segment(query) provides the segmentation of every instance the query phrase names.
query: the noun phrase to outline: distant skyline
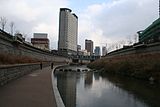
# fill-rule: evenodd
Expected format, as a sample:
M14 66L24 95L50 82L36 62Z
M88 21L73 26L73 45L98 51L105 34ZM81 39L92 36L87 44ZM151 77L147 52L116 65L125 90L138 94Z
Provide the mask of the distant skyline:
M70 8L78 17L79 28L78 31L78 44L82 45L82 49L84 49L85 43L85 38L93 41L95 46L103 46L107 43L114 43L118 41L125 40L128 38L132 38L136 33L137 31L142 30L149 26L153 21L157 19L159 14L158 12L159 6L158 7L159 0L57 0L4 0L0 0L0 13L1 13L0 17L6 17L7 19L6 31L9 32L9 24L12 20L15 24L15 29L22 33L26 34L27 40L33 37L33 33L39 32L48 33L50 41L50 45L51 49L57 49L58 43L59 19L59 8Z

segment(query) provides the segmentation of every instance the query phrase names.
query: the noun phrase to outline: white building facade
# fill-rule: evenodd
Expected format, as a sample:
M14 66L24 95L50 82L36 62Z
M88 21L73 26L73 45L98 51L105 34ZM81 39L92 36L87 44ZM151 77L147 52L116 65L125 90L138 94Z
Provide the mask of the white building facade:
M107 49L104 45L102 48L102 56L105 56L107 53Z
M59 35L58 46L58 50L62 52L67 52L67 54L72 54L77 52L77 43L78 27L78 18L74 13L70 13L73 11L67 8L61 8L60 10L59 25Z

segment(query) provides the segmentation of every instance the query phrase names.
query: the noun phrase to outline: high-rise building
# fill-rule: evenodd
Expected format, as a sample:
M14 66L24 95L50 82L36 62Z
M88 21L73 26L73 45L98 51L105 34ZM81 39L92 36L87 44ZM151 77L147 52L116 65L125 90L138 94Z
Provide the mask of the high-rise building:
M45 49L45 50L49 50L49 39L47 38L48 34L46 33L35 33L33 34L34 38L31 38L31 42L33 45L34 46L38 48Z
M82 45L77 45L77 55L82 55L81 46Z
M93 53L93 41L91 40L87 40L86 38L85 43L85 50L87 50L88 54L89 52L91 56Z
M100 56L100 47L98 46L96 46L94 51L95 55L96 56Z
M81 45L77 45L77 50L80 51L81 49Z
M58 51L66 54L76 54L77 52L77 41L78 25L78 18L74 13L70 13L73 11L71 9L65 8L60 8L59 26L59 34L58 47Z
M102 49L102 56L105 56L107 54L107 50L105 46L103 46Z

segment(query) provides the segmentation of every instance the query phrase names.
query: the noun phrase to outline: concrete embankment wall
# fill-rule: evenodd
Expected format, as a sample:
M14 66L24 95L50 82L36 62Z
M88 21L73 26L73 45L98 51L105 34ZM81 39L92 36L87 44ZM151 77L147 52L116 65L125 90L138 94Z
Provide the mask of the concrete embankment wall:
M5 54L5 55L7 54L19 56L25 56L40 60L45 61L49 61L62 62L67 61L65 62L70 62L70 60L68 58L52 54L50 51L46 50L44 50L34 47L30 44L24 41L21 41L23 42L17 40L16 38L15 40L15 37L1 30L0 31L0 54Z
M8 65L4 65L2 66L1 64L0 69L0 86L4 85L9 82L20 77L33 71L36 70L40 69L40 63L33 63L31 64L24 64ZM43 63L42 66L45 67L49 66L51 64L49 63Z
M159 42L157 43L147 44L139 46L138 45L136 46L137 45L129 47L125 49L121 49L111 52L106 55L107 58L117 57L122 56L131 55L136 54L134 55L139 54L149 54L160 53L160 43Z

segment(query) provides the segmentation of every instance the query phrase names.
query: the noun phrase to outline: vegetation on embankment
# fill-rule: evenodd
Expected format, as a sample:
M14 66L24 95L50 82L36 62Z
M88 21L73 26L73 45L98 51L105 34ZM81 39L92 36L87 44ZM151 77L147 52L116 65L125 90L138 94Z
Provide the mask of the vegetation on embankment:
M40 60L31 58L32 57L23 56L19 56L11 54L0 54L0 65L7 64L18 64L27 63L31 63L42 62Z
M138 54L122 56L112 57L107 56L93 62L88 65L89 68L95 69L102 70L106 72L116 74L120 74L128 76L131 76L136 78L148 80L152 78L151 77L155 80L154 81L160 82L160 53L153 53L151 54Z

